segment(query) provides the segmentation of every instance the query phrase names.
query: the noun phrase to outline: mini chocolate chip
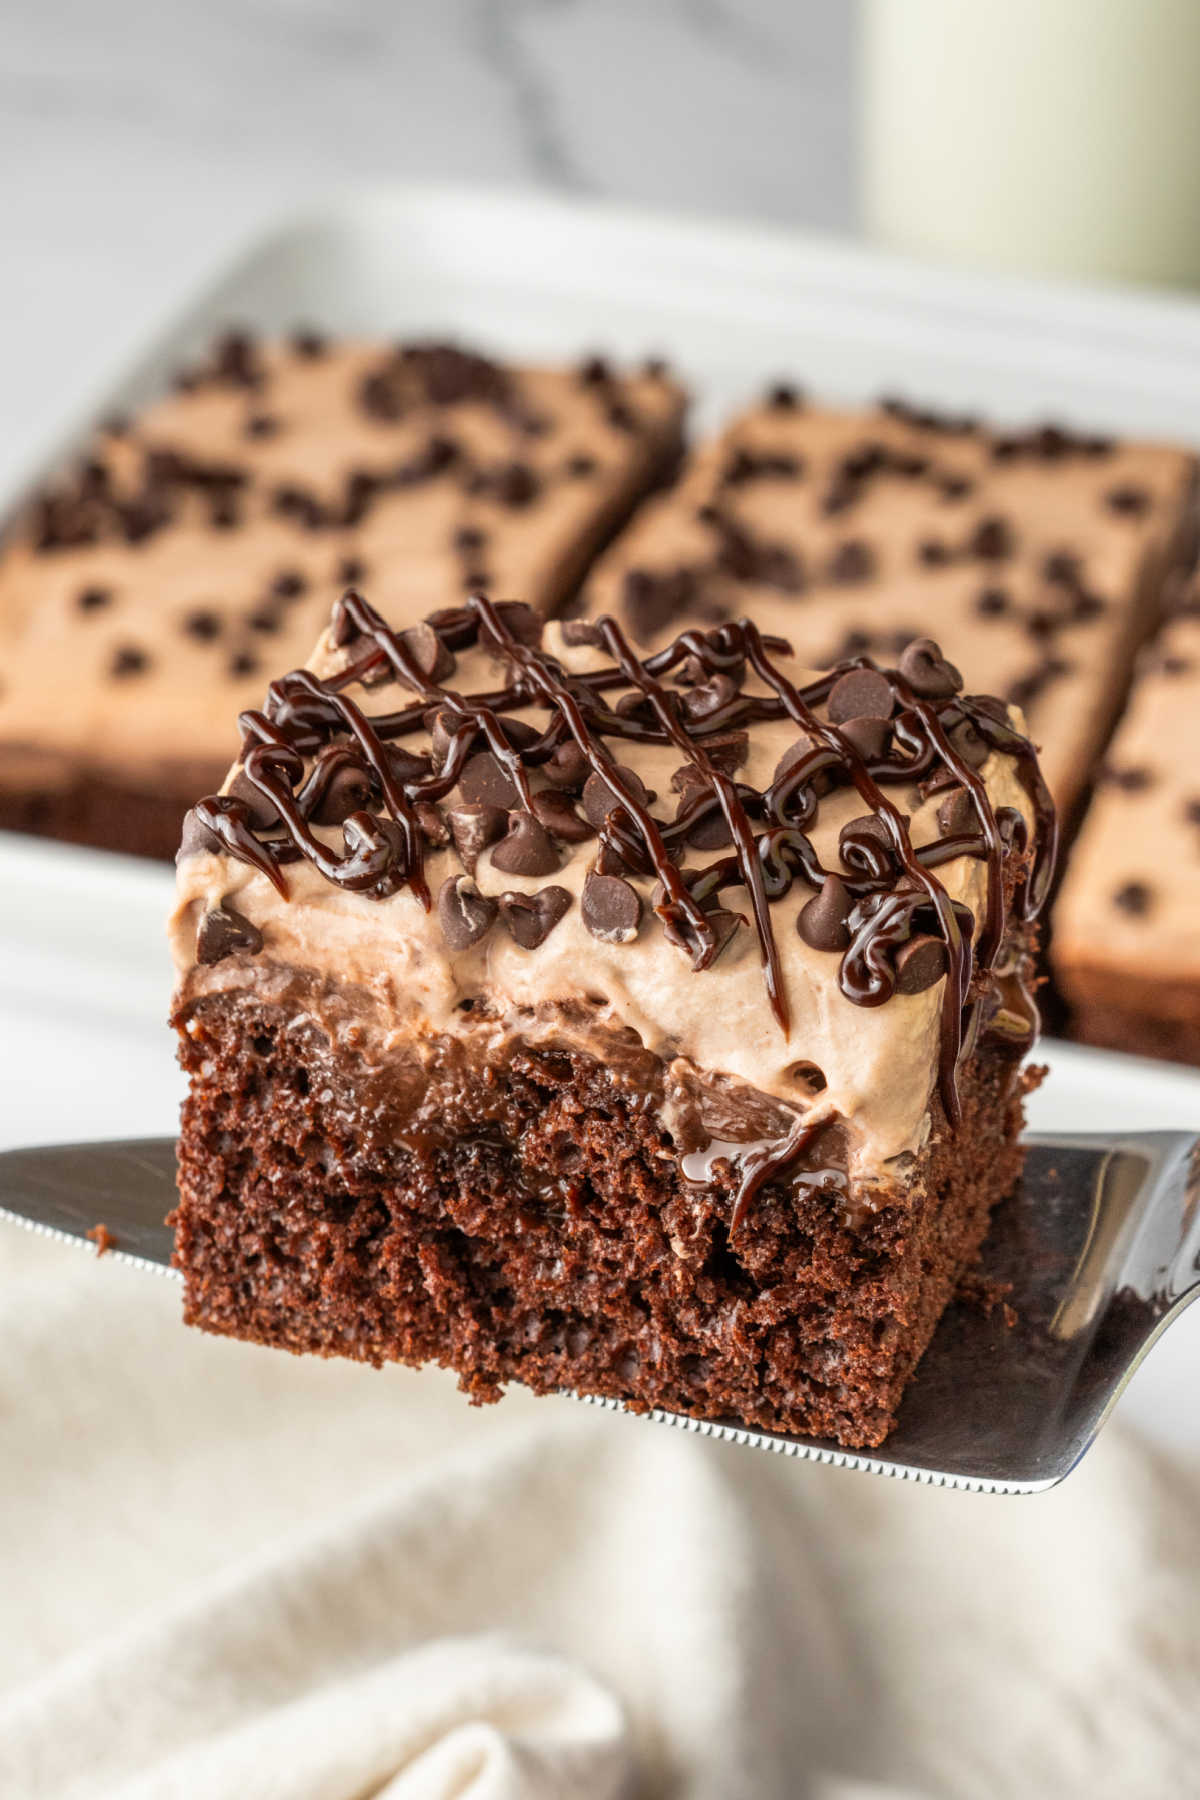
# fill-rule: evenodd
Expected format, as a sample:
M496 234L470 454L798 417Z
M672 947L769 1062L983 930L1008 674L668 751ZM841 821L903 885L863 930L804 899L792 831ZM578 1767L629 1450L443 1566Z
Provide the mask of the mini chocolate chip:
M276 596L283 599L294 599L302 595L307 589L308 584L305 576L297 570L283 570L273 579L271 592Z
M684 694L682 701L682 713L689 724L696 726L714 717L738 697L738 685L729 675L719 672L709 677L707 681L693 687Z
M492 585L491 577L487 571L482 569L469 569L462 574L461 583L463 591L469 594L487 594Z
M794 385L785 382L777 382L770 387L766 396L766 405L773 411L790 411L796 409L801 403L800 391Z
M608 385L612 378L611 367L607 359L600 355L592 355L582 361L578 369L578 378L582 386L597 387Z
M838 727L842 735L867 763L879 761L885 756L891 736L891 726L888 720L879 717L863 716L847 720Z
M483 803L462 802L449 807L445 815L450 834L460 858L468 874L474 875L479 855L484 849L498 840L504 832L507 820L506 812L499 807Z
M729 731L701 737L697 743L714 767L732 776L744 765L749 753L749 734L743 731ZM674 772L671 781L672 788L678 792L681 784L677 779L693 768L690 764Z
M1087 622L1100 617L1106 609L1106 602L1101 596L1089 590L1083 590L1074 594L1071 603L1071 618L1078 622Z
M460 552L475 552L483 548L487 540L487 534L482 528L475 526L460 526L453 534L453 547Z
M355 587L365 579L367 574L367 566L362 559L354 556L347 556L340 561L336 573L336 579L339 585Z
M888 827L880 815L869 812L847 821L840 830L838 844L839 855L848 868L860 869L868 866L863 847L864 841L879 846L894 863L897 855ZM901 822L906 828L909 822L907 815L901 815Z
M1191 660L1183 656L1168 654L1162 656L1157 665L1158 672L1166 676L1175 678L1188 674L1193 666Z
M1119 515L1133 517L1140 516L1148 510L1151 503L1151 496L1145 488L1132 483L1118 485L1108 490L1104 497L1106 506L1113 512Z
M445 942L451 951L460 952L469 948L485 936L498 916L499 906L495 899L480 894L473 881L467 875L453 875L444 881L438 893L437 908L439 922Z
M460 791L464 801L502 807L506 812L521 806L520 794L515 782L500 765L489 750L473 754L465 764L460 780Z
M828 578L839 585L851 585L868 579L874 574L876 565L874 553L866 542L860 539L851 539L841 544L833 555L828 568Z
M1007 591L999 587L987 587L980 592L975 602L975 610L981 617L1000 617L1010 610L1010 599Z
M944 657L939 645L927 636L913 640L904 650L899 661L899 671L918 697L934 699L949 697L962 692L963 680L957 668Z
M455 659L431 625L424 621L406 629L399 634L400 640L420 672L431 685L439 684L455 670Z
M953 554L949 545L938 539L926 539L919 544L917 551L918 560L923 564L931 567L948 565L953 559Z
M253 414L246 420L245 435L253 439L263 439L277 435L281 428L281 421L271 414Z
M124 678L146 672L151 661L145 651L135 646L122 646L115 652L110 663L110 674L116 678Z
M598 466L595 458L585 453L576 453L568 458L565 466L568 477L572 479L585 479L595 474Z
M213 965L238 952L257 954L263 948L263 936L258 927L223 901L220 906L205 913L200 921L196 942L196 954L198 962L203 965Z
M422 779L430 773L432 758L417 753L396 744L385 745L385 754L389 770L397 781L404 783Z
M228 666L230 674L236 678L246 678L258 672L260 666L257 658L248 652L243 651L237 653L231 658Z
M450 841L450 833L445 819L441 811L434 803L424 800L417 800L413 808L416 819L422 835L426 843L435 848L445 847Z
M534 793L532 797L533 812L540 824L555 837L567 843L584 842L595 836L595 829L575 811L570 799L564 792L551 788Z
M325 793L313 814L314 823L324 826L342 825L353 813L369 809L373 797L370 780L365 770L344 764L333 773Z
M956 786L945 794L939 804L936 817L939 829L943 835L951 837L977 834L980 828L974 801L972 796L965 787Z
M585 783L582 796L583 812L597 831L602 828L608 815L622 805L601 773L593 772ZM643 807L648 805L651 796L636 772L624 765L616 764L615 774Z
M322 334L310 328L302 328L293 333L291 340L291 347L297 356L307 360L316 360L325 354L327 346L326 340Z
M991 748L969 718L964 718L951 728L947 734L950 744L961 760L973 769L979 769L986 762Z
M279 823L280 815L271 801L252 784L243 768L236 774L227 792L246 806L250 826L255 830L262 831L270 830Z
M560 629L563 642L570 647L600 647L602 643L602 633L598 625L585 620L567 620L561 623Z
M532 503L539 491L540 481L535 471L527 464L515 460L496 471L489 479L489 488L499 502L510 508L519 509Z
M1080 560L1076 553L1067 549L1058 549L1047 553L1043 560L1042 567L1043 578L1049 582L1072 587L1076 585L1080 578Z
M642 903L637 891L621 877L590 872L584 882L581 904L583 921L589 933L602 942L620 944L631 942L636 938L642 916Z
M216 612L206 609L197 609L187 614L182 623L182 628L186 634L204 642L215 640L220 634L222 627L221 619Z
M268 607L263 607L248 615L246 622L250 629L261 634L273 634L281 628L283 616L277 611Z
M492 856L493 866L505 873L527 876L539 876L555 872L560 864L560 855L547 831L534 815L524 810L516 810L509 813L506 836L496 847Z
M77 597L77 605L82 612L90 612L102 609L110 604L113 598L113 594L111 589L99 586L89 586L81 591Z
M1113 893L1113 902L1117 907L1135 917L1143 916L1149 911L1153 898L1151 889L1147 884L1135 880L1125 884Z
M559 886L550 885L532 894L506 892L498 898L503 921L513 940L523 949L532 950L539 947L570 908L571 898L569 891Z
M969 553L981 559L991 561L1005 560L1012 555L1015 547L1015 538L1011 527L1006 519L999 515L991 515L980 520L971 537L968 547Z
M953 474L939 478L938 485L940 493L945 500L954 502L967 497L974 489L974 481L966 475Z
M616 429L626 433L636 433L640 427L640 421L636 412L626 401L617 398L606 408L606 417L610 425Z
M180 845L175 859L179 863L194 855L205 853L220 853L224 846L218 835L202 822L194 809L189 809L183 820Z
M705 912L706 920L716 939L715 947L712 953L709 968L727 950L748 923L744 916L724 908L714 908Z
M895 992L904 995L914 995L929 989L945 974L947 966L947 954L944 942L939 938L926 934L916 934L900 947L895 958Z
M680 818L702 797L710 802L709 810L687 828L686 841L694 848L707 851L730 847L733 842L731 831L710 784L697 769L691 768L684 772L679 789L680 797L676 811L676 819Z
M1192 798L1185 802L1184 811L1185 818L1189 824L1200 825L1200 798Z
M880 671L863 668L850 671L841 676L830 691L827 706L829 722L839 726L852 719L861 718L890 719L893 710L894 698L890 682Z
M554 786L565 790L580 791L589 774L590 766L587 756L573 738L567 738L555 748L548 761L541 766L541 772Z
M850 939L848 920L853 904L852 896L839 876L831 873L826 878L821 888L800 910L797 921L799 935L809 947L819 951L841 951L848 946Z
M1130 766L1126 767L1104 766L1100 772L1102 781L1106 784L1130 793L1142 791L1149 787L1152 781L1151 771L1145 767Z

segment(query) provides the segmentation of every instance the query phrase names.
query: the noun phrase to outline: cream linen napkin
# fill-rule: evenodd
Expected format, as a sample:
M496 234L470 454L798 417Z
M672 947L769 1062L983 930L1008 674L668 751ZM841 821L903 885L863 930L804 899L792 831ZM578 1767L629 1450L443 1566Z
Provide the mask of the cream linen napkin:
M517 1393L485 1412L468 1409L445 1377L302 1361L184 1332L174 1286L0 1226L0 1795L5 1800L450 1800L641 1797L663 1800L856 1800L868 1796L1131 1797L1191 1791L1200 1761L1200 1522L1193 1483L1115 1433L1057 1493L1028 1500L982 1500L795 1465Z

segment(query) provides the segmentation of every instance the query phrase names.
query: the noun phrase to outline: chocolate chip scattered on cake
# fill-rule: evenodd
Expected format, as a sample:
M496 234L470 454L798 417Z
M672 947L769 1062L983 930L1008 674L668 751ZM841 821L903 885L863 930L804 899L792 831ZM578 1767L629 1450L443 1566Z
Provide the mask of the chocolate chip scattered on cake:
M1157 641L1145 652L1128 710L1110 746L1055 907L1052 957L1056 977L1071 1008L1071 1034L1101 1047L1200 1064L1200 584L1189 587Z
M0 824L138 852L171 855L185 807L219 782L237 744L231 729L240 709L260 703L270 672L303 661L343 587L368 580L380 606L401 626L471 589L520 594L548 613L571 595L594 554L677 459L684 396L658 366L632 374L593 358L573 369L513 368L451 345L338 343L307 332L287 341L260 341L236 332L176 379L173 391L130 421L112 420L76 465L38 494L10 531L0 558Z
M960 675L928 638L909 644L890 668L859 657L814 678L776 638L743 621L690 632L643 660L615 622L549 624L528 607L473 597L399 633L350 593L308 667L274 681L265 710L242 715L242 756L228 781L187 816L172 937L179 975L175 1014L190 1091L182 1119L176 1233L187 1320L210 1330L301 1351L452 1366L474 1399L493 1400L509 1380L874 1446L887 1435L906 1383L1019 1168L1023 1059L1037 1030L1028 977L1054 853L1054 811L1018 714L995 697L965 697Z
M765 630L782 633L814 668L862 651L887 660L916 633L933 633L972 683L1021 705L1041 752L1045 775L1064 815L1074 810L1123 698L1135 650L1153 623L1165 577L1184 557L1194 534L1194 458L1178 448L1113 440L1051 425L1013 434L984 429L977 421L885 401L877 410L844 411L808 404L793 388L780 387L695 452L677 488L648 508L600 563L587 586L587 613L615 612L641 646L657 646L691 622L708 625L749 612Z

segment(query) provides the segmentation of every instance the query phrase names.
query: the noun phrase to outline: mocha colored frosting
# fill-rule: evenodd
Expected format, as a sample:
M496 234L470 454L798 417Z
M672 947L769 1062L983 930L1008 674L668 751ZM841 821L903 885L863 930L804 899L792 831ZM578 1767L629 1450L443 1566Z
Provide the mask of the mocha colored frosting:
M561 887L570 903L537 947L525 948L498 922L465 949L449 949L436 905L427 910L412 879L382 897L349 888L296 852L290 831L247 835L240 808L228 801L199 813L229 833L225 850L195 849L182 858L171 936L183 997L254 987L261 971L284 964L354 992L358 1009L347 1042L376 1065L411 1052L414 1040L460 1035L476 1044L489 1033L558 1038L603 1055L603 1046L636 1043L672 1069L681 1087L699 1070L778 1102L800 1127L836 1116L845 1123L852 1174L884 1181L895 1158L920 1149L928 1134L946 1039L946 977L871 1005L847 992L846 958L804 941L796 921L815 890L800 877L769 903L766 939L744 926L710 963L672 942L653 912L654 881L629 869L624 874L641 899L641 922L624 942L589 929L583 889L597 858L597 840L556 844L557 869L529 876L497 868L495 846L480 853L473 878L483 899ZM1012 886L1014 869L1000 871L979 837L970 853L943 855L929 863L947 909L967 911L980 957L971 992L996 997L1013 949L1004 929L1002 885ZM981 806L991 820L1008 819L1003 862L1049 830L1019 715L998 709L979 722L1013 750L992 749L976 759ZM364 686L345 671L379 672L380 660L344 611L309 666L322 682L354 699L371 718L394 716L413 702L403 683ZM927 798L911 783L886 787L887 799L908 819L906 843L914 853L946 837L937 815L955 776L953 757L939 760ZM677 805L671 777L686 759L674 744L607 739L610 752L658 796L650 813L669 821ZM788 716L751 721L747 756L733 778L741 789L766 791L780 760L805 735ZM869 810L857 788L844 782L823 793L806 834L822 868L838 870L840 829ZM501 690L513 664L480 644L458 650L456 668L443 682L449 695ZM218 911L246 922L262 944L202 965L195 947L204 920ZM547 626L543 644L565 683L612 666L607 649L566 643L561 626ZM431 898L463 867L455 849L429 849L423 872ZM771 650L771 671L804 691L827 693L833 677L810 680L791 658ZM732 884L718 895L721 908L753 918L752 895ZM314 826L315 849L345 855L342 826ZM771 686L750 670L738 696L770 702ZM504 713L544 731L547 706L527 705ZM763 968L769 939L781 999L773 1006ZM686 869L702 868L732 852L688 852ZM394 740L420 752L430 743L423 729ZM262 842L280 845L279 854L254 867ZM534 766L528 774L535 792L545 780Z

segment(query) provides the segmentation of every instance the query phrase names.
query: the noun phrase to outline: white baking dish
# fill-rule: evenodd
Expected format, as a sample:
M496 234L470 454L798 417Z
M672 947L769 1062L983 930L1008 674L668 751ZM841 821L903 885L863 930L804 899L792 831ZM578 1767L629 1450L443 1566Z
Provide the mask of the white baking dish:
M230 322L268 330L308 322L336 332L459 335L502 352L546 359L601 347L625 356L665 352L697 391L696 425L708 426L775 375L793 375L827 396L861 399L886 390L1015 421L1037 416L1200 443L1200 308L1178 299L1066 290L943 272L813 237L484 191L418 186L343 197L263 236L157 334L123 376L95 383L91 399L54 424L18 469L0 470L0 512L6 511L52 463L78 445L94 419L148 399L175 367ZM164 1025L170 986L162 928L170 891L169 871L123 859L0 835L0 1145L170 1132L180 1090ZM1038 1130L1200 1126L1200 1073L1052 1044L1050 1077L1030 1108ZM1200 1453L1200 1426L1188 1399L1200 1369L1200 1306L1172 1330L1134 1382L1122 1406L1162 1439Z

